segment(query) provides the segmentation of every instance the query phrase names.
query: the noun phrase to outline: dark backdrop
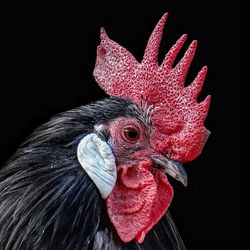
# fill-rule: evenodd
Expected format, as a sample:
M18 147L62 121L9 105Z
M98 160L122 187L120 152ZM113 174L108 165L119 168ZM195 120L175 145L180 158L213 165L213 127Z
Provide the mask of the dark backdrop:
M185 166L189 176L189 186L185 188L172 181L176 191L174 200L170 209L188 249L224 249L223 246L232 246L240 244L240 151L239 84L239 34L240 26L238 17L239 7L229 1L219 6L217 1L148 1L149 3L135 1L118 1L113 5L108 2L72 1L46 4L41 2L10 4L2 9L4 13L2 22L3 26L1 37L1 61L0 108L1 106L0 153L1 164L5 162L23 140L40 124L47 121L51 115L103 98L105 95L95 82L92 76L95 60L96 47L99 42L99 30L101 26L105 27L109 36L132 52L138 60L141 60L147 40L153 28L164 12L170 13L164 35L160 55L160 61L173 43L184 33L189 33L188 43L195 38L200 42L187 81L189 82L203 65L209 65L209 71L200 99L201 100L208 94L212 94L212 104L206 124L212 133L200 157Z

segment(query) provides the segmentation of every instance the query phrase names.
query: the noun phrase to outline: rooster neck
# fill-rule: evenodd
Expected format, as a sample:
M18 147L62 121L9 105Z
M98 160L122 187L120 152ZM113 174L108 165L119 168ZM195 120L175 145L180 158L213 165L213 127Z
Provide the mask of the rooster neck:
M53 118L47 123L41 126L34 132L0 171L0 239L0 249L92 249L110 249L110 246L115 246L120 249L160 249L164 245L169 245L171 249L185 249L183 248L174 248L172 242L181 242L176 231L165 217L151 230L144 242L140 245L134 241L127 244L121 242L109 220L107 215L105 202L101 197L97 189L91 180L78 163L76 153L77 144L82 137L92 131L95 124L104 122L120 116L134 115L135 110L131 111L131 102L127 100L118 98L109 98L102 101L68 111Z

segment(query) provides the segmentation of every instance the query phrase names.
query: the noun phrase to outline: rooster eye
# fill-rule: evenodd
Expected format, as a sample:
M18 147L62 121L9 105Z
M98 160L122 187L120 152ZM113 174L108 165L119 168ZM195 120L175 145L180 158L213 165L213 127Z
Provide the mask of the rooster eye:
M139 132L136 128L130 127L126 127L128 128L124 128L123 133L123 134L126 140L127 139L129 141L134 141L138 140L139 136Z

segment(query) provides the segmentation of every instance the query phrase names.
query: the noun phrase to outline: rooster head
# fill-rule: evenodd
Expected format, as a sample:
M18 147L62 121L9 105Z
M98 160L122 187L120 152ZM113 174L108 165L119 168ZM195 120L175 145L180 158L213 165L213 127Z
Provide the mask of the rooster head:
M78 145L77 153L79 162L97 186L102 196L106 201L107 210L111 221L122 241L129 242L135 238L141 244L149 231L161 218L166 213L173 197L173 190L167 178L167 174L187 185L187 176L181 163L193 160L200 154L209 135L209 131L205 128L204 123L209 108L210 96L198 104L197 99L206 75L207 67L203 67L190 85L184 86L187 73L195 53L197 42L193 41L180 61L174 67L173 64L187 37L183 35L169 51L160 66L157 57L164 26L168 15L164 14L151 34L141 63L138 62L130 52L109 38L105 31L101 28L101 42L97 49L97 57L94 72L94 77L101 88L110 96L124 100L128 106L125 115L95 125L94 131L83 138Z

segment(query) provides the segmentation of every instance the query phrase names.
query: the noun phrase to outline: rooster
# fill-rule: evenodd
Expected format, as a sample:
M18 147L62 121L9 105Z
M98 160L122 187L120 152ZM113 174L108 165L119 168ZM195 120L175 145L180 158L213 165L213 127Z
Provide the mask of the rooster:
M191 84L185 88L185 79L196 49L197 42L193 41L180 61L173 67L173 63L186 39L186 34L181 37L166 55L161 65L158 65L157 57L164 26L168 15L164 14L150 36L142 62L138 63L131 53L109 38L105 30L101 29L101 42L97 49L97 58L93 75L98 84L111 97L59 114L38 128L20 147L14 155L0 170L0 249L6 250L27 249L161 249L186 249L168 210L173 197L173 189L168 180L167 174L187 186L187 176L181 163L193 160L200 154L210 132L203 126L209 108L210 96L200 103L197 103L197 98L204 82L207 68L203 67Z

